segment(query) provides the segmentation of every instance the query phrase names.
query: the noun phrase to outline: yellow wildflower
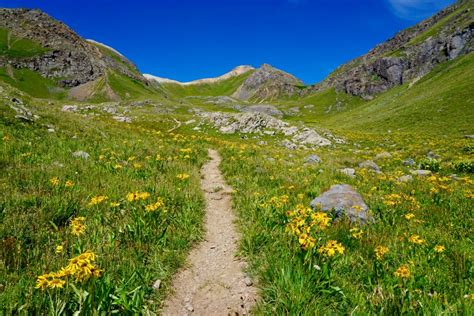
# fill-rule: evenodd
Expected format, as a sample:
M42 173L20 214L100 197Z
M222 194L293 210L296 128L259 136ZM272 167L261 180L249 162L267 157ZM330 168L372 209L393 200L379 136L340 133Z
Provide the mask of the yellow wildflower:
M59 185L59 181L60 182L58 177L54 177L49 180L52 186L57 186Z
M91 206L97 205L103 202L109 198L106 196L100 195L98 196L92 197L91 200L88 205Z
M84 233L86 228L85 224L83 224L83 221L86 219L83 217L77 217L72 220L70 225L72 234L78 236Z
M120 203L118 202L110 202L110 206L114 208L115 207L121 206L120 205Z
M434 251L438 253L441 253L445 251L445 247L442 245L437 245L434 247Z
M58 254L59 254L63 252L63 247L62 245L58 245L55 250L55 253Z
M139 200L144 200L150 197L150 193L146 192L141 192L135 191L137 192L132 192L127 194L126 199L130 202L136 201Z
M337 254L343 254L345 249L343 245L334 240L330 240L326 243L327 244L322 246L318 249L318 253L328 257L332 257L336 255Z
M389 248L384 246L378 246L375 248L375 252L377 260L382 260L386 253L387 254L389 252Z
M405 219L410 220L414 218L416 216L412 213L408 213L404 215Z
M425 243L425 240L423 239L419 236L415 234L414 234L408 238L409 242L413 243L414 244L420 245Z
M359 228L351 228L350 231L352 237L356 239L361 239L363 235L364 231Z
M181 174L179 174L175 177L178 179L182 181L183 181L189 178L190 176L189 174L183 173Z
M153 212L157 210L159 208L163 208L164 206L164 202L162 198L160 197L159 197L156 202L145 206L145 210L148 212Z
M65 184L66 187L73 187L74 186L74 182L70 180L67 180Z
M394 273L394 275L399 278L409 278L411 275L411 273L408 267L408 265L401 265Z
M51 289L58 288L63 288L65 281L60 279L55 279L57 278L48 281L48 288L53 288Z

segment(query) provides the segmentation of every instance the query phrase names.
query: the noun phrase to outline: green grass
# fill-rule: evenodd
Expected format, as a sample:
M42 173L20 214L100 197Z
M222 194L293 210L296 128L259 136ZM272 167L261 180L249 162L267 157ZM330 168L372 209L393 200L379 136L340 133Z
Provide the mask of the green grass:
M177 134L169 134L155 128L170 129L167 118L129 125L116 123L106 115L85 118L81 115L61 112L59 106L36 101L26 105L41 117L40 122L25 125L13 117L13 113L1 106L0 131L0 187L2 192L0 196L0 277L2 285L0 300L2 311L8 314L19 312L34 314L46 312L72 314L77 311L85 315L118 312L123 314L142 313L148 310L157 311L169 288L172 274L181 264L191 244L201 237L203 200L199 185L199 170L206 156L206 152L200 140ZM88 250L98 255L95 264L103 270L100 277L80 282L69 276L63 289L35 289L36 278L42 274L57 271L68 264L67 260ZM71 219L84 216L85 232L77 236L72 234ZM146 200L128 201L127 195L134 191L147 192L151 195ZM152 212L146 211L146 205L155 203L161 197L165 205ZM72 152L82 150L90 154L89 159L73 158ZM91 206L94 196L108 196L106 201ZM163 281L160 292L153 291L152 285L158 279ZM48 133L44 124L54 124L56 133ZM184 181L177 179L179 173L189 174L190 178ZM56 253L56 246L63 246L63 252ZM73 186L67 186L67 181L72 181Z
M157 91L150 87L145 86L142 82L117 73L118 72L110 71L108 73L108 82L111 88L120 96L122 100L135 99L140 99L153 97L157 97Z
M190 96L228 96L237 90L237 89L253 71L249 71L245 73L225 80L210 84L181 85L170 83L163 84L164 90L171 94L173 96L179 98Z
M60 88L53 80L43 77L38 73L28 69L19 69L13 68L11 71L14 77L11 77L6 69L0 67L0 80L1 80L25 92L34 97L41 98L61 99L65 97L66 93L64 89Z
M32 57L46 53L49 49L44 48L39 44L29 39L23 38L17 38L13 36L9 36L9 31L4 28L0 28L0 55L3 55L9 58L25 58Z
M357 139L364 152L351 145L316 150L324 162L315 166L304 165L304 158L315 151L288 151L271 146L262 147L234 142L216 141L223 157L222 170L236 192L233 196L234 207L239 216L239 226L242 231L241 252L250 260L250 270L259 281L262 297L255 314L296 315L335 314L437 314L441 313L470 314L474 311L472 299L464 297L471 294L473 285L472 208L472 177L458 182L444 176L453 173L448 162L467 157L461 150L469 140L443 140L415 135L409 138L395 135L381 137L359 134ZM336 183L349 183L359 191L370 208L376 220L376 224L360 227L350 224L345 220L332 223L325 231L312 227L310 235L315 238L315 247L308 250L302 249L298 242L300 234L286 230L291 219L287 212L296 208L298 204L308 207L311 200ZM402 159L412 157L419 161L426 153L422 144L429 144L442 154L443 168L434 178L416 180L408 184L398 184L396 178L409 172L407 167L402 165ZM385 174L378 175L357 168L359 162L373 157L384 149L394 155L393 159L377 161ZM336 240L345 247L344 254L327 258L316 251L329 240ZM336 170L343 167L356 167L358 177L351 179L340 175ZM411 275L406 279L398 278L394 273L402 265L408 265ZM389 251L380 261L374 253L377 246L389 247ZM408 238L416 234L426 241L420 245L412 244ZM396 205L385 204L390 198L390 194L398 194ZM353 227L362 230L361 236L357 238L351 235ZM447 249L442 253L435 253L435 245L442 245ZM414 213L414 219L408 220L404 215Z

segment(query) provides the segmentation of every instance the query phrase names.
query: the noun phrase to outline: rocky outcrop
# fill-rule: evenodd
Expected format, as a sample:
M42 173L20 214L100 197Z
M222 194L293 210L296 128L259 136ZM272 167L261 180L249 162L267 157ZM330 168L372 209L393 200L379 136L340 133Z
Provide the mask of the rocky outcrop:
M339 91L343 91L350 94L369 98L375 94L383 92L397 85L412 81L428 73L438 64L468 53L474 51L474 5L472 0L460 1L422 22L397 34L392 38L377 46L366 54L338 68L327 78L322 82L306 90L305 93L311 93L329 88L335 88Z
M305 146L314 147L327 146L333 144L330 140L322 136L314 130L306 127L299 128L281 120L263 113L233 113L211 112L203 112L199 114L201 118L208 122L218 129L222 134L233 134L238 133L247 134L270 135L281 134L285 136L291 136L293 142L286 140L283 141L283 146L291 149L295 149L297 145L295 143ZM330 135L332 139L336 139L334 136ZM329 136L326 132L325 136Z
M256 101L271 100L285 97L289 97L294 95L300 93L303 83L295 77L285 72L275 68L268 64L264 64L253 72L233 94L232 97L242 100L252 100Z
M102 52L99 48L85 40L78 35L65 24L56 20L39 10L19 9L0 9L0 28L8 29L9 37L28 40L43 48L36 54L29 56L0 55L0 67L8 64L16 68L27 68L37 72L44 77L56 80L62 87L73 87L93 81L106 74L108 69L112 69L129 77L146 82L134 65L124 57L118 55L114 58Z

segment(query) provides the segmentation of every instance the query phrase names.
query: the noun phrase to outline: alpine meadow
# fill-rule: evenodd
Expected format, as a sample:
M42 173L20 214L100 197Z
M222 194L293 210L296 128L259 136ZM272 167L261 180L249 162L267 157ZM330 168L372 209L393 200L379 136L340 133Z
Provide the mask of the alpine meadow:
M328 77L310 86L295 76L268 64L238 66L218 77L185 82L142 73L132 61L108 45L82 37L67 25L39 9L0 8L0 315L435 315L474 315L474 0L458 0L435 14L399 32L362 55L336 68Z

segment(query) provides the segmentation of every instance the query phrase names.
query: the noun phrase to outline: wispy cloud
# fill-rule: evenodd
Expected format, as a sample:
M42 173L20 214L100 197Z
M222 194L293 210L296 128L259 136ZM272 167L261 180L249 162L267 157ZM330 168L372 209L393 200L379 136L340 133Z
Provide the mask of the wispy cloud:
M454 0L388 0L389 5L391 8L393 13L400 18L410 20L418 20L429 16L448 5L455 2Z

